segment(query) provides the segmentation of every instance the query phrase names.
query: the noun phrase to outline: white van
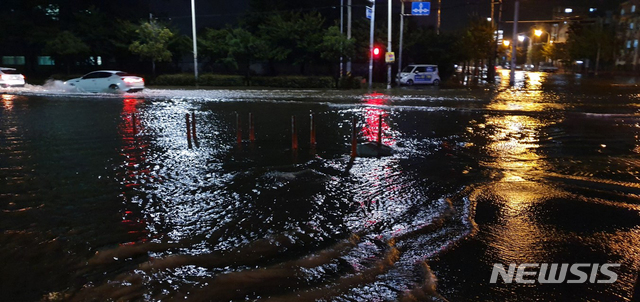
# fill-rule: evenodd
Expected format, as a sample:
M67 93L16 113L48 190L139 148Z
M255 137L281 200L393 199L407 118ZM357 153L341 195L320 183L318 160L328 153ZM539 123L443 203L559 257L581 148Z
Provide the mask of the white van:
M440 79L437 65L416 64L406 66L397 76L398 81L400 85L408 85L410 86L416 84L428 84L439 85Z

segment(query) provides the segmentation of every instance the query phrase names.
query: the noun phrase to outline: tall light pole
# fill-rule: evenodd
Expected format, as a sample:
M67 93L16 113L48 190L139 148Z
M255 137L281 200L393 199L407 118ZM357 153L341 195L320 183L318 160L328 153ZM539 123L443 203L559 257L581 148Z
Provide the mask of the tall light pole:
M197 85L198 79L198 73L197 52L197 48L196 27L195 9L195 5L194 1L196 0L191 0L192 23L192 33L193 45L194 67L194 74L196 82L196 86Z
M388 0L388 35L387 52L391 52L392 48L392 0ZM387 63L387 89L391 89L392 68L392 64L391 63ZM386 60L386 54L385 56L385 62Z
M518 24L519 4L519 0L515 0L514 17L514 21L512 37L512 41L515 43L518 39ZM514 45L512 48L511 64L510 77L510 86L514 86L515 84L515 73L516 63L517 47Z

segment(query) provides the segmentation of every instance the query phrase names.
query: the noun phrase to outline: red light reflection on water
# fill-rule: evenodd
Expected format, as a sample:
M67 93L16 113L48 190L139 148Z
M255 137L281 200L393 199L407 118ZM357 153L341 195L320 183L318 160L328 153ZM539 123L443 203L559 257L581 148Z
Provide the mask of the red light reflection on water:
M391 129L387 121L389 115L389 111L375 106L379 106L386 105L388 101L387 95L379 93L373 93L365 96L366 105L368 105L364 111L365 117L365 121L362 132L367 141L373 142L377 142L380 125L382 129L382 143L390 146L394 144L395 140L391 133Z
M128 98L123 100L123 107L121 113L121 120L118 126L118 130L122 144L120 154L125 160L123 164L124 172L121 176L120 180L123 186L123 191L121 196L124 202L125 206L122 212L122 219L121 223L128 229L127 233L136 236L135 240L139 242L143 242L147 241L146 235L148 231L146 227L146 220L141 217L136 206L134 210L127 208L132 202L132 190L136 187L140 186L142 180L148 181L154 178L146 164L146 157L149 146L148 142L143 135L138 135L144 132L144 127L138 111L139 100ZM122 245L130 245L136 242L129 242Z

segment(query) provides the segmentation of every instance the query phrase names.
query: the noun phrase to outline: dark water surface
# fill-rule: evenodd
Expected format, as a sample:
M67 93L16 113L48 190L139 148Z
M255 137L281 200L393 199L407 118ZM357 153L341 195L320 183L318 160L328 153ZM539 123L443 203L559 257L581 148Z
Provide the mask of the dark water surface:
M3 91L0 106L0 291L3 301L172 300L212 301L248 300L313 301L631 301L640 264L640 89L622 80L602 82L570 76L530 73L517 87L467 90L400 89L388 94L331 91L237 90L150 90L131 96L71 94L45 86ZM614 284L489 284L493 263L620 263ZM383 143L397 151L392 156L349 159L352 119L356 118L359 144L376 140L381 116ZM195 115L198 144L188 147L185 120L187 112ZM317 130L317 149L309 148L309 113L313 111ZM300 150L291 149L291 116L295 116ZM249 112L254 116L256 142L248 142ZM236 118L240 118L244 143L237 145Z

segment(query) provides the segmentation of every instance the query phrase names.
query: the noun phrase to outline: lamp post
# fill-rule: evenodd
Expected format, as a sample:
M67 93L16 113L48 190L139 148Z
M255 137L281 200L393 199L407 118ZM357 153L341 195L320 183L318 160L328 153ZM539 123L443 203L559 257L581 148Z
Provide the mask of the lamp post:
M192 23L192 32L193 46L194 68L194 74L196 85L197 87L198 79L198 73L197 52L197 48L196 27L195 6L194 1L196 0L191 0Z

